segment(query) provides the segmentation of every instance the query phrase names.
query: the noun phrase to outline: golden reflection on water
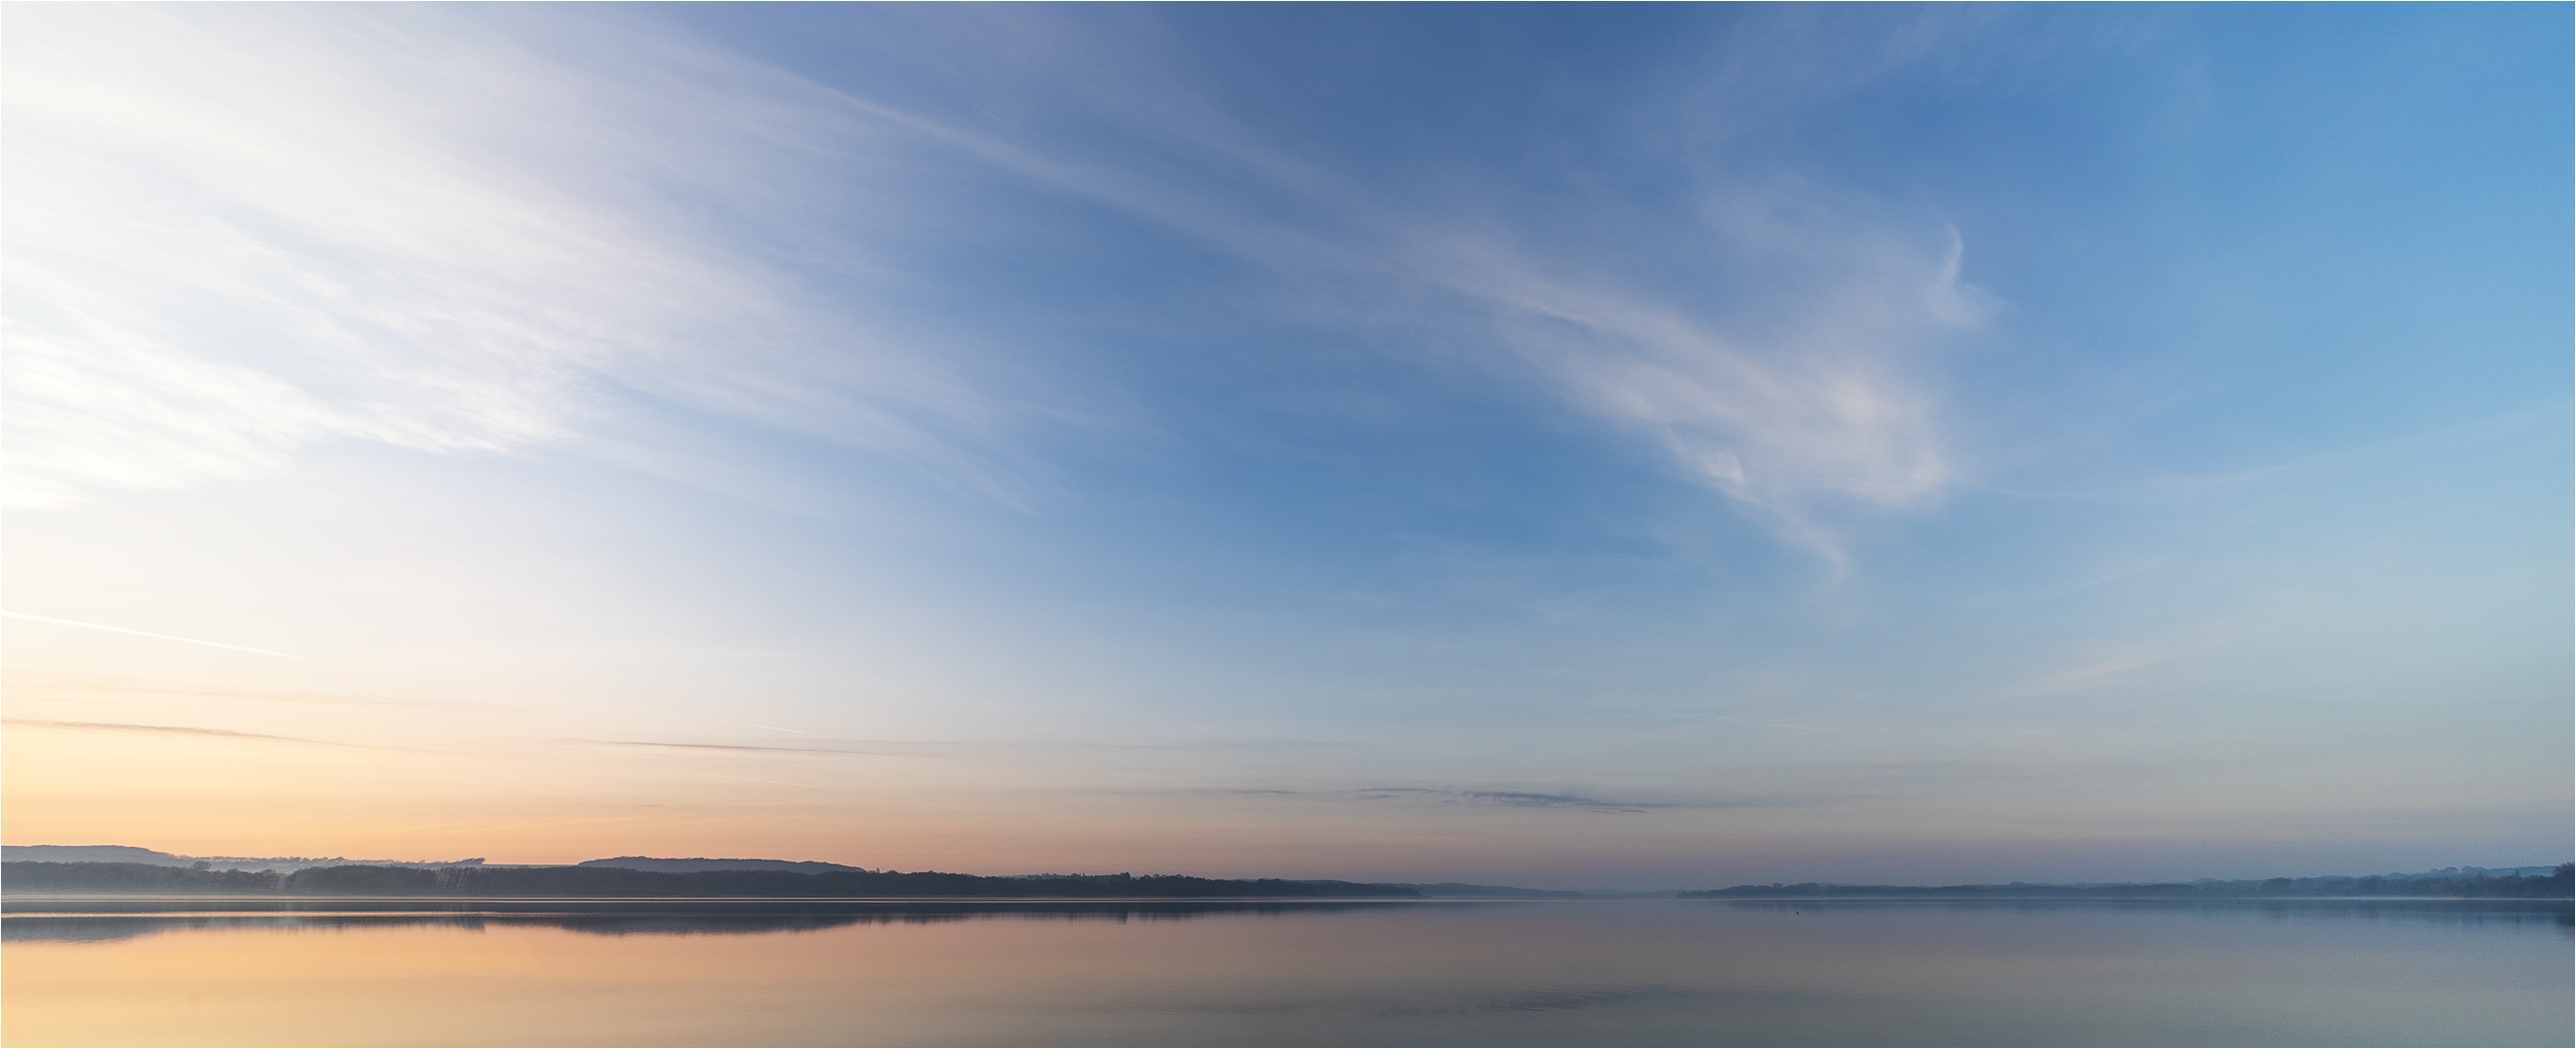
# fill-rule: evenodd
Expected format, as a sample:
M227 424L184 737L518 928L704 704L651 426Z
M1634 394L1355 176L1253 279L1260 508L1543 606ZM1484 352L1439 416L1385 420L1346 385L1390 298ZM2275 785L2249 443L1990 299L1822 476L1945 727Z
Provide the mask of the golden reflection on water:
M760 923L643 916L44 918L13 915L0 963L0 1037L12 1045L1854 1044L1961 1041L1989 1044L2565 1044L2571 1039L2568 935L2544 913L2459 917L2316 910L1745 906L1677 901L1292 908L869 916L831 927L753 933Z

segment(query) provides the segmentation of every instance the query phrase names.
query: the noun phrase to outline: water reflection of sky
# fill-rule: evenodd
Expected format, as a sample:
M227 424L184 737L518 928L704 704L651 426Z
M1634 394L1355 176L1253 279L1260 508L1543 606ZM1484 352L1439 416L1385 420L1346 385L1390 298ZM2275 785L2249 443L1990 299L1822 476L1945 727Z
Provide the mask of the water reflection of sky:
M1743 901L1613 900L1512 902L1058 901L303 901L299 910L172 900L107 913L99 900L10 901L0 975L0 1040L10 1044L529 1044L1134 1045L2567 1044L2576 997L2566 901L2381 900L2194 902Z
M2278 920L2345 920L2554 926L2563 930L2576 929L2576 903L2564 900L2529 900L2330 898L2322 899L2263 899L2218 901L2112 900L1997 901L1961 900L1768 900L1714 901L1733 908L1766 911L1813 912L1859 912L1897 908L1932 909L2032 915L2065 911L2130 912L2160 916L2232 919L2254 916Z
M175 932L376 928L483 930L495 926L541 927L602 936L792 934L863 925L922 925L974 921L1174 922L1215 918L1283 918L1395 909L1424 910L1585 907L1598 901L1344 901L1322 902L1075 901L975 902L873 901L447 901L55 900L13 902L0 927L0 942L107 942ZM2227 901L2011 901L1929 900L1674 901L1671 906L1798 914L1942 911L2028 918L2081 911L2198 920L2347 921L2548 928L2576 936L2576 904L2550 900L2304 899Z

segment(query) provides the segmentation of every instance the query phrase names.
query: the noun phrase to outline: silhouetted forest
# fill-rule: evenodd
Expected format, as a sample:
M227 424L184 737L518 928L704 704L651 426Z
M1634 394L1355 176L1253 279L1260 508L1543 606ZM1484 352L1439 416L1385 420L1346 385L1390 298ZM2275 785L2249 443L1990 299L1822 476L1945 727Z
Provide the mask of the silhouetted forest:
M680 873L597 867L509 867L465 866L422 868L355 865L312 867L286 874L260 871L222 871L130 863L66 863L15 861L0 864L0 888L13 893L248 895L671 897L1263 898L1420 898L1416 889L1389 885L1272 879L1224 880L1175 875L1053 875L1005 878L926 872L724 870Z
M2381 876L2288 878L2178 883L2090 885L2009 884L2005 885L1906 886L1833 885L1814 883L1735 886L1723 889L1681 892L1681 898L1775 899L1793 897L1911 897L2011 899L2081 897L2168 898L2409 896L2414 897L2563 899L2576 895L2576 864L2561 864L2548 876L2389 877Z

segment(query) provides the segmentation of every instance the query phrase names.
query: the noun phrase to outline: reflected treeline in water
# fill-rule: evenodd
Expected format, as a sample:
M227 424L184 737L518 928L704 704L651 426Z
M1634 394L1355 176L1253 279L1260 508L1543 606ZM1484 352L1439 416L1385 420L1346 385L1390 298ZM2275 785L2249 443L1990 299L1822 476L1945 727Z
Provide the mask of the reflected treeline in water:
M228 911L185 900L129 901L121 914L95 900L10 901L5 957L7 1044L880 1045L2569 1045L2572 963L2554 908L2503 901L2302 901L2211 906L2105 902L1572 900L1531 902L1301 901L424 900L344 898L236 902Z
M2327 920L2518 926L2553 926L2576 933L2576 901L2539 899L2293 899L2221 900L1972 900L1934 899L1830 900L1822 899L1780 900L1684 901L1742 910L1849 913L1876 910L1939 910L2032 914L2077 910L2118 911L2234 918L2252 916L2282 920Z
M597 935L747 935L806 932L862 925L918 925L990 920L1144 922L1186 921L1214 917L1271 917L1344 912L1409 904L1358 901L1225 903L1179 902L1054 902L797 901L789 907L776 900L586 901L353 900L349 899L116 900L94 899L10 900L0 923L0 939L9 942L107 942L171 932L413 927L479 931L494 925L545 927ZM1468 902L1408 905L1447 908L1498 905Z
M548 928L600 936L733 936L799 933L867 925L928 925L977 921L1174 922L1223 917L1288 917L1396 909L1408 911L1567 906L1489 901L1340 901L1326 902L1046 901L610 900L269 899L65 899L8 901L0 939L10 942L107 942L181 931L325 930L400 927L478 931L497 925ZM2554 928L2576 935L2576 904L2553 900L2324 900L2161 901L1820 900L1786 900L1674 901L1671 906L1752 911L1855 914L1942 911L2029 915L2122 912L2145 916Z

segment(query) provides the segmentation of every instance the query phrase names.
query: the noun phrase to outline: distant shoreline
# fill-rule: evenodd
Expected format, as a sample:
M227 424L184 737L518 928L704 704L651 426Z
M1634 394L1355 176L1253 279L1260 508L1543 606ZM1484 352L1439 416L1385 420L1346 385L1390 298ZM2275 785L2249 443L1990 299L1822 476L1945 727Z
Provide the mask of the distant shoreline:
M343 921L456 919L514 920L590 915L655 914L773 918L789 916L907 917L925 915L1202 914L1537 904L1707 906L1814 912L1914 907L2026 910L2100 908L2194 911L2247 908L2288 908L2438 910L2465 913L2556 912L2562 925L2576 900L2543 897L2315 896L2188 898L2108 895L2033 899L1922 896L1564 899L1441 897L1290 897L794 896L360 896L302 895L222 896L11 893L0 896L0 915L15 929L25 922L117 920L211 922L304 919Z
M299 898L621 898L1064 899L1420 899L1424 895L1413 887L1325 880L1210 879L1179 875L1058 875L993 877L935 872L724 870L677 872L589 866L535 867L335 865L286 872L200 869L153 864L13 861L0 863L0 895Z
M1043 874L1007 876L877 870L811 861L622 857L565 865L490 865L478 858L444 863L179 856L126 846L8 846L0 866L0 898L271 900L389 899L678 900L782 898L855 901L1100 900L1561 900L1591 898L1765 901L1914 900L1979 901L2349 899L2576 899L2576 864L2512 868L2454 867L2414 874L2145 883L1906 885L1752 884L1705 890L1613 891L1540 890L1465 883L1366 883L1328 879L1227 879L1165 874Z
M427 903L751 903L784 902L843 903L917 902L1012 903L1221 902L1522 903L1734 902L1751 903L1983 902L2004 903L2101 902L2432 901L2459 902L2568 900L2549 896L2376 895L2187 896L2099 894L2034 897L1951 895L1712 896L1705 894L1614 897L1330 896L1096 896L900 895L854 896L757 895L340 895L323 893L240 895L157 894L101 892L8 892L0 892L0 900L30 903L77 902L326 903L422 902Z
M2178 900L2343 898L2498 899L2568 899L2576 895L2576 864L2560 864L2545 876L2528 876L2518 873L2403 876L2340 876L2254 880L2080 885L2021 884L1932 886L1858 886L1815 883L1734 886L1729 888L1679 893L1681 899L1775 900L1868 899L2042 900L2101 899Z
M80 893L4 893L0 898L5 905L106 904L252 904L265 908L279 905L472 904L653 904L724 905L755 904L808 905L950 903L978 905L1035 904L1239 904L1292 903L1351 904L1530 902L1569 902L1514 899L1298 896L1129 896L1125 897L1005 896L559 896L356 896L310 895L217 896ZM30 914L69 916L46 911L26 911Z

